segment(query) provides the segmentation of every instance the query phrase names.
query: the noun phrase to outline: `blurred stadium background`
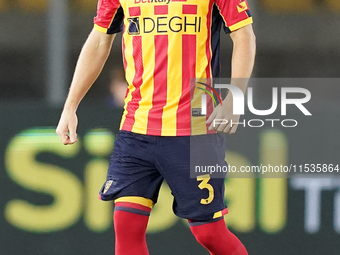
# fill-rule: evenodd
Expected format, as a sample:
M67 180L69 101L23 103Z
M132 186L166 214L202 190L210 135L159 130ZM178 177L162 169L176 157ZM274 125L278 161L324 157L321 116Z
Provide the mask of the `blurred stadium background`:
M112 204L97 200L97 193L105 178L106 167L120 119L121 109L111 109L104 102L109 94L109 84L113 70L122 66L120 37L115 40L111 55L105 68L79 109L79 144L63 147L54 133L79 52L92 26L92 20L96 10L97 0L0 0L0 182L2 190L0 197L1 212L0 219L0 255L30 254L35 255L113 254ZM340 0L249 0L254 17L258 49L254 77L269 78L314 78L309 88L317 102L310 105L314 119L301 119L301 128L288 130L281 127L240 132L230 139L227 155L230 163L234 165L309 163L339 164L339 100L340 32ZM340 179L327 178L299 179L232 178L227 181L226 199L229 205L230 213L226 218L228 225L242 240L252 255L282 255L318 254L338 255L340 248ZM171 211L171 195L166 185L162 189L160 201L152 214L147 236L151 254L171 255L208 254L195 242L184 221L175 217ZM225 34L222 38L222 58L223 76L228 77L230 67L231 41ZM256 100L271 101L270 90L264 90Z

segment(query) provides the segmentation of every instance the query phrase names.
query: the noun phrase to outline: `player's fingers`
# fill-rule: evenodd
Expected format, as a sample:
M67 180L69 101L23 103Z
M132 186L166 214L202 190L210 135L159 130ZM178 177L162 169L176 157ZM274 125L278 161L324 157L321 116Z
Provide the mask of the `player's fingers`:
M76 127L74 126L70 126L69 129L69 138L70 144L72 144L76 142L77 142L77 140Z
M236 125L233 125L226 133L231 135L232 134L236 133L238 127L237 123Z
M237 133L236 132L238 128L238 125L234 125L231 130L231 134Z
M59 137L59 138L64 145L66 144L68 138L67 133L67 131L61 130L62 129L58 126L56 130L56 132Z
M219 132L225 132L225 130L229 130L230 128L230 120L223 122L223 124L220 124L216 131Z
M209 131L217 131L217 130L221 124L220 123L219 121L216 121L220 119L220 114L219 116L216 112L212 118L210 122L206 121L208 122L206 123L211 123L209 127Z
M208 129L210 131L214 131L215 130L214 123L211 123Z
M71 141L68 128L63 128L60 126L58 126L56 130L56 132L59 137L59 138L64 145L72 144L75 143Z
M62 132L64 131L60 128L59 124L57 128L55 131L59 137L60 140L63 144L65 140L66 142L65 136L64 138L65 132Z

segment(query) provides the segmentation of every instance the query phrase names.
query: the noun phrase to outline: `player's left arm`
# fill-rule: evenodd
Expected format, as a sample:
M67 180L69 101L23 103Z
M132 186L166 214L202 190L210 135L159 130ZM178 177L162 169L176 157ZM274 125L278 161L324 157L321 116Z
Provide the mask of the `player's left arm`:
M256 46L255 36L253 31L252 24L250 24L231 33L230 36L233 42L232 68L231 78L232 78L231 84L235 79L242 79L244 78L248 80L250 77L254 66ZM247 86L247 82L243 84L240 84L240 88L244 92Z
M251 23L231 33L230 35L233 42L233 51L231 65L232 68L231 73L231 84L239 88L245 93L248 83L250 77L253 69L255 58L256 44L256 40ZM232 134L236 132L238 125L236 124L231 125L231 123L238 123L241 115L233 115L233 98L231 93L228 93L227 97L223 100L222 105L218 105L208 119L206 123L211 123L209 130L214 130L218 132L223 132L228 134ZM218 119L228 120L229 121L225 124L214 125L213 120Z

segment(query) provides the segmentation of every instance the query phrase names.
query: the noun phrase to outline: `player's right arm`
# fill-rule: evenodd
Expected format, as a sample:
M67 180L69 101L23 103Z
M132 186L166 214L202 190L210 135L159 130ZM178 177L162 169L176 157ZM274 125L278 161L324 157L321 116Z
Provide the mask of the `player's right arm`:
M76 143L77 139L76 131L78 122L76 112L80 102L92 85L99 75L107 59L111 49L115 34L105 34L93 29L90 34L83 47L78 60L68 95L56 131L56 132L64 145Z

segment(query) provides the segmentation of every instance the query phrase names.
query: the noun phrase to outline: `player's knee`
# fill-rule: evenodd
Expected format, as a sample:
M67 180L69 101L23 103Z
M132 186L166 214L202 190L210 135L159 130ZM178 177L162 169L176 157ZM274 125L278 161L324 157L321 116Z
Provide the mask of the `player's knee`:
M213 231L201 231L194 227L191 227L191 231L194 236L199 243L205 247L209 246L211 243L216 237L216 233Z
M144 233L146 229L148 220L153 203L150 199L139 197L122 197L115 200L114 219L114 224L116 232L118 232L127 236L132 236L136 233Z

